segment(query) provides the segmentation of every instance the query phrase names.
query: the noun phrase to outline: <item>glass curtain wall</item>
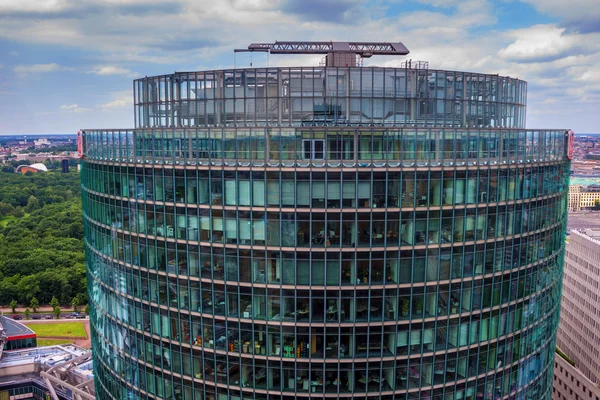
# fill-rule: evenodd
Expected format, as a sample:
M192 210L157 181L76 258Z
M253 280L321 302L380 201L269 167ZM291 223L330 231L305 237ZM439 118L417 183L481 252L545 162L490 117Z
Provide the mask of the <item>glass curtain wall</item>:
M413 399L550 398L555 335L560 297L569 168L565 131L523 129L527 84L515 79L450 71L370 68L271 68L188 73L141 79L134 82L135 130L83 131L84 155L82 174L84 222L97 393L108 398L224 399L228 398L283 399L310 397Z

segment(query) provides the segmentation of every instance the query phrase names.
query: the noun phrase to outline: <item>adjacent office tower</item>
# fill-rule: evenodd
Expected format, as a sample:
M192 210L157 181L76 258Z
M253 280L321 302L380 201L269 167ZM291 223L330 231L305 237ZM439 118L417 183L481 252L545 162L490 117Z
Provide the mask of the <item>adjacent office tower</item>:
M560 293L568 184L568 133L563 130L525 130L526 83L511 77L429 69L426 62L406 62L399 68L362 67L361 58L379 54L402 55L409 53L401 43L279 42L251 45L247 51L326 54L323 66L251 68L178 73L134 80L135 130L83 130L83 197L95 364L98 398L241 399L347 398L408 399L549 399Z
M600 299L598 295L598 289L600 282L600 231L592 229L586 229L581 231L571 230L570 240L567 246L564 267L564 285L562 296L561 313L557 336L557 345L575 365L570 365L562 358L556 356L555 385L556 391L553 398L560 399L582 399L599 400L600 392L600 327L597 322L600 318Z

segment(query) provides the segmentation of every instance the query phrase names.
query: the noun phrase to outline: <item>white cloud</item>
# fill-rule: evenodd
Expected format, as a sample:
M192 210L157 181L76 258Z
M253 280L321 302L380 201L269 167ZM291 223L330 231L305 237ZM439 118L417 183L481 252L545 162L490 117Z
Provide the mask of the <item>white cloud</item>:
M122 91L116 92L111 94L111 100L103 104L96 106L106 112L114 111L129 107L132 107L133 103L132 98L133 95L131 91Z
M574 71L576 76L574 79L579 81L588 82L596 82L600 83L600 71L597 69L591 69L587 67L574 67L574 69L569 70L570 73Z
M144 63L146 64L150 63L159 64L172 64L181 62L183 58L170 55L166 55L162 56L158 55L148 55L132 53L114 53L110 54L92 57L103 61L126 62Z
M276 40L400 40L412 51L407 58L377 57L365 60L366 65L397 67L406 59L430 61L430 68L436 68L507 75L529 81L529 112L552 110L540 104L557 106L577 116L578 107L589 104L600 92L598 73L600 69L600 38L588 24L586 34L572 28L574 22L599 13L598 0L525 0L544 12L556 16L557 23L507 31L497 24L497 16L502 17L501 7L519 7L514 0L493 1L489 0L417 0L428 5L420 10L396 12L389 4L396 3L401 9L405 0L373 1L345 0L324 1L320 0L105 0L30 0L0 1L0 38L43 46L82 49L89 64L77 69L83 73L130 78L179 70L210 69L233 66L233 49L245 47L251 42L268 42ZM95 103L94 110L112 111L110 125L127 127L131 125L132 92L128 91L107 94ZM268 55L239 53L235 56L237 68L249 66L251 58L255 67L265 66L268 58L271 66L317 65L323 56ZM33 66L19 66L22 75L68 69L54 64L38 64ZM345 16L324 16L326 10L335 9L332 4L340 4L338 11ZM553 127L533 118L527 122L541 122L538 127ZM69 117L91 118L91 113ZM120 126L119 113L126 116ZM319 1L327 6L319 9ZM386 9L395 11L386 15Z
M600 32L600 8L598 0L571 0L567 1L561 0L522 0L532 5L541 12L558 17L562 20L561 25L568 28L570 31L586 33L595 32Z
M69 105L62 105L61 104L60 109L65 111L68 112L77 113L91 111L90 109L81 107L80 108L78 104L73 104Z
M0 12L8 13L13 12L36 12L41 13L56 12L68 8L68 1L64 0L4 0L0 2Z
M139 73L131 71L131 70L114 66L101 66L87 72L93 74L102 76L115 75L131 78L139 77L140 75Z
M451 7L456 6L456 4L460 2L456 0L418 0L419 2L420 3L430 5L436 7Z
M73 70L72 68L64 67L58 64L54 63L50 63L46 64L41 64L19 65L14 67L14 72L19 75L23 76L31 74L35 74L51 72L64 71Z
M544 61L563 57L569 54L570 51L579 51L578 47L581 38L577 35L573 35L565 34L565 28L560 28L553 25L537 25L527 28L513 31L509 34L515 41L499 51L499 55L504 58L511 60L524 61Z

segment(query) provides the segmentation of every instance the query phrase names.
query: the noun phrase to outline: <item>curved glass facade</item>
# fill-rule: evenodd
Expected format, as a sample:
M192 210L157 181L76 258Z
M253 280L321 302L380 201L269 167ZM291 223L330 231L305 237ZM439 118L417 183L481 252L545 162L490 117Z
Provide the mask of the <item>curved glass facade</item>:
M569 168L566 131L536 131L520 129L524 124L525 83L511 78L441 71L367 68L301 68L187 73L135 81L136 130L84 131L83 196L97 391L100 398L283 399L310 397L400 399L549 399L560 294Z
M312 125L347 126L358 125L464 127L494 127L525 128L526 82L514 78L463 72L405 68L319 67L244 69L182 73L134 80L134 103L136 127L206 126L216 125L233 126L297 126Z

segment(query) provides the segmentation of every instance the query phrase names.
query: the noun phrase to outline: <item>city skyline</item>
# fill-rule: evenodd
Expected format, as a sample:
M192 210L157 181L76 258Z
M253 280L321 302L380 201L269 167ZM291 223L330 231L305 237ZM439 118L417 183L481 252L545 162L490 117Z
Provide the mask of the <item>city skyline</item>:
M400 40L412 51L407 57L369 59L364 65L396 67L406 59L430 61L430 68L460 71L467 70L518 78L529 82L527 127L570 128L582 134L597 131L599 118L595 110L600 91L599 11L592 0L569 2L533 0L519 1L454 0L380 1L336 0L322 4L316 1L268 0L208 2L135 0L76 2L65 0L51 3L32 0L1 2L0 13L3 21L0 34L0 134L72 133L83 127L108 128L134 126L131 114L131 79L180 71L228 68L235 66L232 49L254 42L278 40ZM321 56L292 57L239 54L235 58L237 68L271 65L318 65Z

